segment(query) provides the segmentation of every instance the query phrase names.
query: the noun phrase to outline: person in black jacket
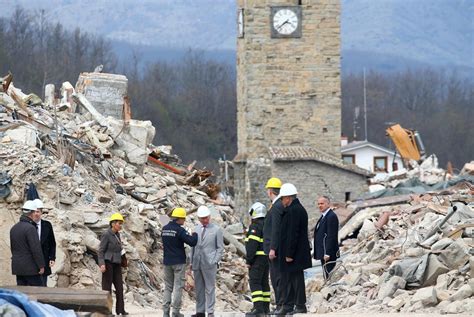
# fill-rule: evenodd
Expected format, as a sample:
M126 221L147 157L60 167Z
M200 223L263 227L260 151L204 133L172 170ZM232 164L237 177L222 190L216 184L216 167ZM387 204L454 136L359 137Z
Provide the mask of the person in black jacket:
M276 307L272 312L278 311L282 305L282 298L281 291L279 287L280 283L280 275L276 258L278 253L278 244L281 219L284 207L279 196L280 190L282 183L280 179L273 177L267 181L266 187L268 196L272 203L266 216L264 225L263 234L264 243L263 244L264 252L268 255L270 276L273 289L275 296L275 301Z
M338 236L339 224L337 216L330 207L330 198L323 196L317 199L318 208L322 214L317 223L314 229L314 259L320 260L322 265L324 278L327 279L330 272L335 268L336 261L339 256L339 251Z
M171 216L173 220L163 227L162 236L164 255L163 263L164 265L164 279L165 283L163 303L163 317L170 317L170 306L173 307L172 317L183 317L184 315L180 313L182 302L182 291L184 287L186 267L186 262L185 243L192 247L196 245L198 241L197 233L190 234L182 227L186 218L186 212L184 208L175 208L172 212Z
M23 213L20 218L20 221L11 228L10 233L10 243L12 255L12 274L16 275L17 285L26 286L42 286L43 284L41 276L44 272L45 266L39 238L36 227L37 225L33 219L33 214L36 213L36 204L32 201L26 201L22 208Z
M256 202L250 208L249 213L252 219L252 223L249 227L245 241L246 253L246 263L249 268L249 283L253 305L253 309L245 315L248 317L255 316L269 312L270 296L271 296L268 278L269 278L269 263L263 248L263 232L266 213L266 208L261 202Z
M39 199L35 199L34 201L36 205L37 211L34 215L34 220L37 224L38 233L40 240L44 259L45 267L45 271L42 277L43 282L43 286L47 286L47 277L52 274L51 269L54 266L56 257L56 243L53 229L52 225L49 221L42 219L42 215L44 206L42 201Z
M123 252L122 243L119 231L121 230L124 220L123 216L119 213L115 213L110 216L109 223L110 228L102 234L99 247L98 256L99 267L102 274L102 289L112 293L112 284L114 284L116 296L116 315L128 315L124 307L123 285L122 272L122 257L125 253Z
M281 289L286 291L282 308L273 314L280 315L303 313L307 313L304 274L304 270L312 266L309 241L308 236L308 216L306 211L297 198L297 189L293 184L287 183L282 185L280 195L283 206L285 207L282 218L280 228L279 252L278 259L281 275Z

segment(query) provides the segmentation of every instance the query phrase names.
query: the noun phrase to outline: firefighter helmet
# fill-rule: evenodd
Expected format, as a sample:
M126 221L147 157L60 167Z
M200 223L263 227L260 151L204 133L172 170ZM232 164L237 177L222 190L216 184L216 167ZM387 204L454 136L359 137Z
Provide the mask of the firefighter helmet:
M256 202L250 207L249 212L249 213L252 218L253 219L262 218L266 216L266 206L259 202Z

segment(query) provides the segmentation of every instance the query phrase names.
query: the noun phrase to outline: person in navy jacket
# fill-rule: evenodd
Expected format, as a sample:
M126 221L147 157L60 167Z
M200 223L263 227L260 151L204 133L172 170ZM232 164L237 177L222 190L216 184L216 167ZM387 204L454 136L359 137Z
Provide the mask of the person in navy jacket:
M330 273L335 267L337 258L339 257L339 249L338 236L339 224L337 216L330 207L330 198L323 196L317 199L318 208L322 214L315 227L314 232L314 259L320 260L322 265L324 278L327 279Z
M172 317L180 317L184 316L180 311L182 303L182 291L184 287L186 266L186 259L185 244L192 246L196 245L198 241L198 237L196 233L190 234L182 227L186 218L186 212L184 208L175 208L171 215L172 219L168 224L163 227L162 234L162 238L164 253L164 257L163 261L164 267L164 278L165 284L163 306L164 317L170 317L170 306L173 308Z

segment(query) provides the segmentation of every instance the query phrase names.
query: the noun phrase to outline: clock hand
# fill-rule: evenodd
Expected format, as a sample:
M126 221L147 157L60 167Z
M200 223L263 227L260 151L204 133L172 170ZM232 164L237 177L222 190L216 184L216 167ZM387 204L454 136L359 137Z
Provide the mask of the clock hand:
M289 22L288 18L286 21L281 24L281 25L277 27L277 30L280 30L283 26L284 25L287 23L289 23Z

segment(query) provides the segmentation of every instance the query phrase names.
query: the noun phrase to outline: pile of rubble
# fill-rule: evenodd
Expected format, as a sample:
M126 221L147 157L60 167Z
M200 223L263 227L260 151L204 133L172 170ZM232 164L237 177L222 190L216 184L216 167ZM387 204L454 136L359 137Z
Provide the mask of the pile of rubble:
M27 184L34 183L49 212L43 216L53 224L57 243L57 258L49 286L100 289L101 275L96 262L100 234L108 228L108 217L115 212L121 212L126 217L122 237L130 265L124 274L126 302L149 308L160 308L163 287L161 229L169 220L168 215L175 206L185 207L189 214L185 227L192 231L197 220L195 212L199 206L205 204L211 209L213 222L225 228L234 223L229 229L238 234L242 232L242 226L234 226L240 221L233 213L232 204L217 200L218 186L209 182L210 172L194 168L194 164L182 168L179 158L171 154L168 147L150 145L155 132L151 122L131 120L128 98L124 98L124 118L103 117L82 93L77 92L68 82L62 85L60 98L54 98L54 87L47 85L45 102L33 94L25 95L11 83L11 77L0 79L0 156L3 179L1 191L0 209L11 214L0 222L3 231L8 233L11 226L18 220ZM241 242L225 230L225 252L218 272L217 309L224 312L249 309L247 271L242 255L245 249ZM187 273L186 293L183 304L191 309L194 295L192 275ZM9 267L10 249L2 247L2 267ZM14 283L9 270L3 270L1 281ZM86 85L81 79L81 90Z
M343 223L338 235L342 242L341 257L329 280L324 282L321 277L313 277L307 283L311 312L323 313L335 311L358 312L362 311L379 312L399 312L404 313L417 312L458 313L474 311L474 182L464 182L443 190L422 194L400 195L356 202L336 211Z
M474 182L474 163L466 163L464 167L458 175L454 175L452 167L448 164L449 169L445 170L439 167L437 156L433 154L419 163L413 160L410 161L408 169L402 169L388 173L379 173L370 180L369 193L363 196L364 199L383 197L404 194L421 194L431 190L438 190L447 188L461 182Z

